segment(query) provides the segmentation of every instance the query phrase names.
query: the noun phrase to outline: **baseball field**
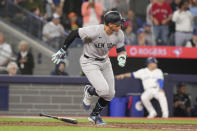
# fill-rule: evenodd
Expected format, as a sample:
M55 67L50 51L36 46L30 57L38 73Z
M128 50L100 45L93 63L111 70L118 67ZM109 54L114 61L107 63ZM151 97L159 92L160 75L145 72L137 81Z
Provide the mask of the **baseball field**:
M77 124L71 124L48 118L32 117L9 117L1 116L0 119L0 131L197 131L197 118L173 118L165 119L157 118L153 119L139 118L113 118L105 117L104 119L107 123L107 125L101 126L97 126L94 124L89 122L86 118L81 117L79 118L75 118L77 119L79 123Z

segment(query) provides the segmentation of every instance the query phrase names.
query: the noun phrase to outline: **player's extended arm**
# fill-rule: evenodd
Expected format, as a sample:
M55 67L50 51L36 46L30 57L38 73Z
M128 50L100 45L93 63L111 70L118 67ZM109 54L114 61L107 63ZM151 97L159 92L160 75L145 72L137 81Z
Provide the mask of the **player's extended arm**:
M127 54L125 50L125 49L124 45L123 47L117 49L118 57L117 56L118 64L120 67L124 67L126 63Z
M159 85L159 88L161 92L164 92L163 88L164 86L164 80L162 79L158 79L157 81Z
M80 38L78 31L79 30L74 30L76 31L73 31L69 34L64 43L64 46L56 53L52 55L52 59L53 63L58 64L60 64L58 63L66 58L66 52L68 48L75 39L75 38L79 37L77 38Z
M127 78L131 78L131 73L123 73L125 74L121 74L114 77L119 80L122 79Z
M162 89L163 89L164 85L164 80L162 79L158 79L157 81L159 85L159 88Z

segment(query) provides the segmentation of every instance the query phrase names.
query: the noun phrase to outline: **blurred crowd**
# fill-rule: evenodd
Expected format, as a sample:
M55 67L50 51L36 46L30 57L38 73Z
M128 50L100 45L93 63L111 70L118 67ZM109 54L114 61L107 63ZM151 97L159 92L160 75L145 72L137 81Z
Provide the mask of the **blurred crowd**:
M197 0L150 0L146 7L146 13L144 18L136 14L131 8L132 0L39 0L0 0L0 16L10 21L31 33L31 35L42 40L55 49L59 49L62 45L69 32L78 28L92 25L101 24L103 23L103 17L104 13L110 10L116 10L121 13L122 17L126 19L122 26L125 36L125 44L128 45L153 46L162 45L174 46L197 47ZM22 74L33 74L34 64L33 56L28 48L28 43L24 41L19 42L20 47L20 51L16 60L18 72ZM0 54L0 67L4 68L9 64L9 60L12 56L12 47L6 42L4 34L0 33L0 49L2 50ZM82 46L80 39L76 39L73 46Z
M13 53L12 49L9 43L6 42L5 35L2 33L0 33L0 74L8 74L9 76L13 76L18 74L23 75L33 75L34 65L35 67L34 58L31 49L29 45L26 41L21 41L18 43L19 47L17 55L17 58L12 57ZM68 74L69 73L65 72L67 62L62 62L57 65L56 64L55 70L51 72L51 75L63 75L67 76Z
M19 44L19 52L17 54L17 59L13 58L12 56L13 52L11 47L10 44L6 43L5 35L2 33L0 33L0 74L7 74L11 76L18 74L28 75L32 75L33 74L34 64L34 59L30 49L29 51L29 47L28 44L26 41L20 41Z
M0 0L0 10L7 10L10 12L1 14L0 15L6 15L14 18L15 23L21 26L29 32L34 36L41 39L47 43L52 47L57 49L62 46L64 40L70 31L75 30L81 27L103 23L103 14L110 10L118 10L127 21L123 24L123 28L125 35L125 44L129 45L154 46L160 45L176 46L197 47L197 33L196 29L197 25L197 0L150 0L146 7L146 14L143 15L147 18L144 18L138 15L131 8L132 0L72 0L43 0L39 1L35 0L8 0L9 6L6 6L6 0ZM30 12L31 15L24 16L24 11L20 10L25 9ZM22 21L27 24L21 24ZM79 39L76 44L80 43ZM73 45L76 46L83 46L81 45Z
M55 49L59 49L62 45L69 32L78 28L92 25L103 24L103 17L104 13L110 10L114 10L119 11L126 20L123 24L122 28L125 35L125 44L128 45L153 46L163 45L174 46L197 47L197 0L151 0L146 6L146 14L143 15L147 18L144 18L138 15L131 8L132 0L39 0L0 0L0 16L12 22L31 33L31 35L42 40ZM19 70L21 74L33 74L34 63L33 56L29 50L27 42L23 41L19 43L23 43L20 47L21 52L19 53L16 62ZM12 53L12 49L8 43L6 43L4 34L1 33L1 50L6 53L1 53L0 64L1 68L7 66ZM73 46L82 46L80 39L76 39ZM22 46L26 43L26 47ZM25 51L26 53L20 53ZM28 59L22 59L28 57Z

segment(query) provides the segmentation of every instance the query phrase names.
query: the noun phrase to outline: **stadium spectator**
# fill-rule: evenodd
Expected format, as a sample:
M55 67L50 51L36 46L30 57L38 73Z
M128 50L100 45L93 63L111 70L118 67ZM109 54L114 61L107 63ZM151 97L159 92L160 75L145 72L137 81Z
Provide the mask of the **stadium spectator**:
M147 39L150 44L150 45L155 46L156 45L153 33L152 34L151 28L152 28L150 24L146 23L144 23L143 26L144 29L147 37Z
M182 0L173 0L171 4L170 5L173 12L179 9L179 5L181 1Z
M172 15L172 10L170 6L167 2L164 1L166 0L156 0L155 4L154 2L150 11L150 16L152 20L153 24L153 30L155 37L155 42L159 45L167 45L168 43L168 35L169 31L168 28L168 24L171 19Z
M136 38L136 37L135 33L133 33L133 27L131 23L129 21L128 24L125 30L124 29L125 39L125 43L128 45L133 45L133 43Z
M26 26L25 25L26 19L24 11L22 7L24 7L24 1L22 0L16 0L10 1L12 0L7 0L8 6L6 6L6 10L7 16L8 16L10 21L19 27L23 29L25 29Z
M103 10L105 12L110 10L114 8L116 8L117 2L116 4L116 0L96 0L102 4Z
M66 65L65 62L60 62L57 66L56 64L55 70L51 72L51 75L59 75L68 76L68 74L69 73L65 72Z
M31 12L33 13L32 16L33 14L36 18L40 19L44 19L41 17L41 15L39 7L33 7L31 10Z
M44 11L45 7L45 0L24 0L24 6L23 7L28 10L31 11L33 7L34 8L37 7L38 9L39 7L39 9L42 15L43 13L44 15L45 9Z
M146 11L146 23L150 24L151 25L152 25L152 21L150 16L150 12L153 4L156 0L149 0L151 1L149 5L147 6Z
M187 40L186 47L197 47L197 30L194 30L192 39L188 41Z
M55 11L54 12L54 13L59 15L61 18L63 14L63 9L60 7L56 7Z
M189 0L189 7L191 8L197 6L197 1L195 0Z
M138 24L137 19L133 11L132 10L128 10L127 14L127 18L129 22L130 21L133 27L133 31L136 32L138 28Z
M34 64L34 60L33 56L31 52L28 48L28 43L25 41L21 41L19 44L20 52L18 54L17 59L17 63L21 74L24 75L31 75L33 74Z
M7 67L7 72L9 76L13 76L17 74L18 70L18 67L16 63L14 62L10 62Z
M144 46L150 45L149 41L147 39L146 33L144 29L143 28L139 28L136 33L137 35L137 37L134 41L134 43L135 45Z
M4 16L5 14L4 9L5 11L6 4L6 0L0 0L0 16Z
M63 13L63 9L60 7L56 7L55 11L53 11L55 12L53 13L58 15L60 20L60 25L61 23L63 27L63 25L66 19L67 20L69 18L65 17L67 18L63 17L66 15ZM50 19L51 19L51 18L50 17Z
M6 67L10 59L12 54L12 50L10 45L5 42L5 37L3 33L0 33L0 66L2 66Z
M197 28L197 0L190 0L189 9L192 14L192 15L194 18L193 17L194 21L193 19L193 25L196 30Z
M175 45L174 35L175 33L175 23L171 20L170 19L169 26L169 35L168 35L169 37L169 41L170 45ZM172 9L173 13L174 12L179 9L179 5L181 1L182 0L173 0L170 5Z
M196 96L195 103L195 104L191 111L192 118L193 117L197 117L197 98Z
M115 9L116 8L118 12L120 12L123 17L125 17L126 16L128 12L127 12L129 8L129 4L127 0L117 0L113 1L116 3Z
M53 13L54 13L56 8L59 7L62 9L63 9L64 4L64 0L46 0L46 13L48 17L52 17Z
M191 110L191 104L188 94L186 94L186 85L182 83L179 83L177 86L177 94L174 95L174 116L179 117L185 117L190 116Z
M68 20L65 27L69 30L72 31L70 30L75 30L79 28L80 27L82 27L82 21L81 23L76 13L72 12L71 11L68 15Z
M82 14L83 18L83 27L91 25L96 25L100 23L101 22L101 18L103 11L101 4L102 3L95 2L95 0L90 0L86 2L83 2L81 9Z
M192 33L193 29L192 24L193 18L191 13L188 9L188 0L182 0L179 5L179 9L178 10L174 12L172 19L172 21L174 21L176 25L175 42L176 46L184 46L185 43L192 38Z
M53 47L55 48L59 48L60 45L58 44L62 44L59 42L61 42L64 36L64 32L65 34L63 26L60 23L60 16L58 14L54 13L53 16L52 21L51 21L44 25L42 35L43 33L43 40Z
M32 14L27 16L26 23L26 28L28 31L29 32L34 36L41 39L42 34L43 18L41 17L40 10L38 7L33 7L31 10Z
M78 16L81 18L81 11L82 3L85 1L83 0L65 0L64 5L63 11L65 15L66 13L66 17L70 12L75 12L77 15Z

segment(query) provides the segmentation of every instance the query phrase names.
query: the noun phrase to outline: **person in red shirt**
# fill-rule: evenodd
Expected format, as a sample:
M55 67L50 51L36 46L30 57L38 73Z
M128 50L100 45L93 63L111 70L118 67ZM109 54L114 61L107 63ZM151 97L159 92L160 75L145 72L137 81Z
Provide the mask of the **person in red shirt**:
M158 45L167 45L168 43L168 32L169 34L168 26L170 19L171 21L172 15L172 10L170 6L167 2L164 1L166 0L156 0L155 4L154 2L150 11L150 16L152 20L153 24L153 31L155 36L155 40Z

